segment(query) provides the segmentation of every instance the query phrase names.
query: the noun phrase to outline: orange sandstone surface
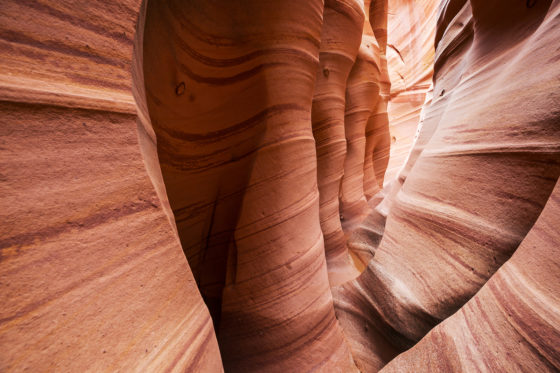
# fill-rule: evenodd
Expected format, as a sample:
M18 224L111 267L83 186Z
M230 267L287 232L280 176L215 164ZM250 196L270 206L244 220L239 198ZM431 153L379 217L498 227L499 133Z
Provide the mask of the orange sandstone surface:
M2 0L0 6L0 372L114 372L471 372L560 371L560 0L252 0L238 1L120 0L102 1Z

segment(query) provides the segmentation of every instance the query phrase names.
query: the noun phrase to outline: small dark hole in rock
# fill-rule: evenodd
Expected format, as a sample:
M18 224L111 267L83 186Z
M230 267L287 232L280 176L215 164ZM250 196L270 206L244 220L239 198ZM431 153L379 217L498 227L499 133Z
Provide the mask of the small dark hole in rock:
M184 94L186 87L184 82L182 82L178 84L175 89L175 92L177 96L180 96Z
M324 69L323 70L323 75L326 77L328 77L330 73L328 69L326 68Z

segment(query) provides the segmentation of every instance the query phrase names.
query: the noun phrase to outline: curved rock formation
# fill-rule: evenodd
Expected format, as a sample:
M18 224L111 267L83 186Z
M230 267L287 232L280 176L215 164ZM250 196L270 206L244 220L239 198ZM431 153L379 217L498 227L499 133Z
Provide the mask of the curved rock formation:
M327 0L325 4L319 58L319 67L316 78L312 109L313 134L316 142L317 158L317 179L320 201L320 219L324 240L329 279L331 286L340 284L356 277L359 273L351 263L339 215L339 198L341 178L344 172L344 160L346 156L346 144L344 120L346 87L349 74L356 59L360 45L364 20L363 2L355 0Z
M347 129L346 133L350 155L345 161L345 166L348 170L342 184L345 191L341 190L341 206L341 217L345 231L350 235L363 220L375 205L378 198L372 199L383 185L383 180L388 161L390 145L390 139L388 123L387 104L389 97L390 84L385 53L387 36L387 1L377 1L373 3L365 1L366 19L363 31L363 38L366 64L356 64L354 68L353 87L346 92L354 97L351 101L353 114L347 117L346 125ZM364 249L355 244L354 240L350 240L351 248L350 253L354 259L354 263L359 269L363 269L371 257L368 248ZM368 82L364 82L364 77L372 80Z
M222 371L222 364L210 315L202 300L174 230L174 223L166 213L165 202L156 193L158 175L146 173L145 163L157 163L157 159L143 159L141 149L147 145L138 139L136 110L131 92L133 81L131 74L133 41L140 3L135 1L111 2L2 1L0 16L0 68L1 164L0 328L0 371L131 371L194 370L212 372Z
M382 372L400 372L405 371L426 372L441 371L450 372L483 371L501 372L510 371L528 371L551 372L560 370L560 315L557 311L557 306L560 302L560 261L558 255L560 244L560 233L557 228L560 217L560 185L558 182L542 213L511 259L507 261L473 298L455 314L436 327L413 348L398 357L384 368Z
M385 192L382 190L385 172L389 161L389 153L391 144L388 121L387 107L391 84L387 67L386 51L387 47L387 21L388 1L376 1L372 3L366 0L366 6L369 10L367 20L368 24L364 28L364 34L375 38L374 51L378 73L379 96L367 122L364 167L364 193L370 208L374 208L365 219L362 217L355 222L347 244L359 268L363 269L372 257L372 248L376 247L382 234L386 216L377 212L379 202L383 199Z
M472 5L457 6L450 2L441 17L449 22L438 23L446 30L438 41L435 66L434 99L427 112L421 134L402 174L403 186L394 193L382 240L366 270L358 279L335 290L337 313L349 339L353 340L354 355L360 369L377 369L398 353L410 347L435 325L455 312L484 285L492 275L513 253L540 213L560 173L560 159L558 113L555 108L559 91L550 88L558 81L560 72L550 45L557 45L558 41L553 29L559 8L558 3L540 2L529 8L522 2L514 6L504 0L489 8L473 0ZM356 357L356 348L375 353ZM540 69L538 74L524 74L530 66ZM445 14L454 10L456 15Z
M364 34L357 58L348 78L346 96L345 119L345 134L347 142L347 151L344 163L344 174L342 178L340 196L340 217L343 229L348 233L370 212L364 192L364 165L366 157L366 128L368 120L379 98L379 77L378 58L376 64L375 45L375 38Z
M5 0L0 11L0 217L0 371L273 371L420 371L560 371L560 263L558 259L560 210L560 0L459 0L424 1L296 0L250 0L239 2L160 0L94 1L82 4L44 0ZM402 168L405 141L399 136L389 173L385 177L390 143L387 106L390 97L394 128L407 129L403 137L414 144ZM414 137L414 124L430 76L431 34L435 40L434 78ZM381 187L398 166L398 177ZM389 80L388 63L392 68L393 90Z
M274 2L274 12L270 12L272 2L260 1L217 3L203 1L149 1L144 46L144 68L149 111L156 136L163 176L183 247L218 330L218 339L226 370L305 371L316 369L351 371L355 367L335 317L327 275L322 232L320 227L315 144L311 124L311 111L315 77L318 67L323 8L322 0Z
M386 53L387 47L387 1L374 1L373 7L368 1L366 5L369 12L367 19L369 26L364 28L364 34L373 36L376 40L373 44L375 60L378 71L377 83L379 87L379 94L368 120L365 133L366 141L364 167L364 194L369 202L383 187L384 176L389 160L389 154L391 143L389 129L389 121L387 109L389 99L391 84L389 76Z
M367 122L365 130L365 146L364 165L363 172L364 176L363 180L364 195L369 202L383 187L384 176L388 164L391 144L387 111L387 101L383 94L379 96ZM380 81L381 88L384 82Z

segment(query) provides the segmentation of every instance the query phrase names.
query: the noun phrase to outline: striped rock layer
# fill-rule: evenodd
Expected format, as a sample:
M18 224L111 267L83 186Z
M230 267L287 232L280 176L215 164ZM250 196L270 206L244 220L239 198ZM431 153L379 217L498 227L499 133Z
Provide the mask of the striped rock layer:
M316 77L312 107L312 123L317 155L317 180L320 202L320 220L324 241L326 258L330 283L333 287L356 277L359 273L352 264L346 245L346 240L341 224L339 209L339 199L341 180L344 173L344 165L347 149L345 133L345 111L347 80L357 57L361 42L364 17L363 3L355 0L347 1L325 1L319 58L319 66Z
M369 10L367 19L369 27L364 27L364 34L375 37L374 52L378 74L379 96L372 110L366 126L366 145L364 165L364 193L371 206L371 200L383 187L386 170L388 166L391 144L391 137L389 131L388 103L390 98L391 83L388 68L387 49L388 1L384 0L371 3L367 0L365 6Z
M142 371L366 372L385 371L560 371L560 263L558 259L560 210L560 111L560 0L446 0L436 1L283 0L212 1L144 0L57 2L50 0L4 0L0 6L0 227L0 371ZM430 77L433 57L433 98L425 99L415 145L406 157ZM390 171L385 177L390 145L389 115L399 132Z
M404 371L427 372L439 371L452 372L479 371L502 372L536 371L541 372L555 372L560 370L560 355L558 348L560 341L560 315L557 308L560 303L560 261L557 254L560 243L560 234L557 228L560 217L560 184L557 183L542 213L515 253L462 308L431 331L415 346L395 359L384 368L382 372L400 372Z
M144 42L144 71L148 109L157 141L157 148L162 174L182 245L202 295L213 317L225 369L229 371L355 371L355 365L335 316L329 285L322 230L320 225L316 151L311 122L315 81L319 65L323 12L323 1L255 1L242 2L174 1L148 1ZM359 20L361 9L344 9Z
M348 79L346 94L345 123L345 133L347 144L347 152L344 164L344 174L341 182L340 199L340 216L347 238L355 228L372 211L368 203L383 185L383 180L388 161L390 144L387 108L390 86L386 55L387 1L378 1L373 3L365 1L366 16L359 53ZM357 266L362 269L367 260L362 259L357 251L350 250Z
M365 1L366 21L363 32L364 54L366 63L356 63L354 70L353 88L347 91L348 101L353 107L346 107L352 113L346 122L348 148L354 155L344 163L348 170L345 177L345 191L341 191L341 198L345 203L341 205L341 217L346 234L349 251L357 268L363 270L372 256L370 245L354 238L356 231L363 232L362 225L372 214L372 208L379 204L386 169L388 164L391 144L387 109L391 84L387 67L387 1ZM361 74L370 77L369 87L375 91L371 100L364 100L361 96L369 90L363 80L355 77Z
M345 133L347 144L347 152L344 162L344 174L341 182L340 199L340 214L343 229L347 232L352 230L355 224L359 223L370 211L364 191L364 169L366 154L366 129L368 120L379 99L379 70L374 49L375 38L364 34L357 59L349 76L346 94L345 121Z
M0 154L0 317L0 372L36 371L78 372L147 371L222 371L222 364L212 321L182 251L166 201L159 173L145 166L158 163L151 143L141 134L146 118L138 114L133 95L142 96L141 75L131 75L131 68L142 61L133 58L133 43L140 6L140 1L101 2L6 1L0 5L0 135L2 143Z
M490 6L481 1L447 1L442 3L438 24L434 73L434 99L426 111L422 130L399 180L386 195L385 208L388 213L381 241L372 228L367 236L374 245L374 256L360 277L333 290L338 317L352 346L355 360L361 370L374 371L417 342L433 327L459 310L470 325L481 325L481 310L473 311L472 305L462 308L512 255L535 222L547 201L560 173L559 67L556 52L559 41L557 29L560 9L558 0L532 3L496 1ZM546 357L530 363L553 371L559 351L549 348L556 343L557 320L544 316L547 324L546 333L536 346L529 338L527 342ZM411 370L430 371L424 352L437 349L430 344L445 333L443 327L423 340L416 356L410 351L407 359L417 358ZM450 353L448 362L453 369L470 366L454 358L453 353L464 359L471 354L467 342L455 340L455 347L437 354ZM524 330L539 330L540 326L530 321L531 316L517 309L518 319L528 318ZM497 275L494 289L512 287ZM518 298L531 296L520 289L514 295ZM554 246L554 238L541 237L550 246ZM511 341L507 340L500 351L508 351ZM559 305L548 302L554 310ZM483 331L473 331L473 338Z

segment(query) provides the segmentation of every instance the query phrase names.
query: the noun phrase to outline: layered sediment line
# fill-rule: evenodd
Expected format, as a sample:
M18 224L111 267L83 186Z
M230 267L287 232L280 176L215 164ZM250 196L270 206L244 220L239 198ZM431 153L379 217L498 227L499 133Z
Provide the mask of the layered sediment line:
M349 233L370 211L364 191L364 167L366 156L366 129L368 120L379 99L379 59L375 52L375 38L364 33L356 61L350 73L348 80L346 95L345 122L345 133L347 144L347 151L344 163L344 174L342 178L340 196L340 215L343 229Z
M0 9L0 254L0 371L252 371L257 372L560 371L560 263L558 259L560 210L560 1L406 0L308 0L221 2L203 0L95 1L84 4L46 0L4 1Z
M406 369L421 372L444 371L450 372L479 371L537 371L550 372L560 370L560 355L558 351L560 318L555 309L560 300L560 264L557 253L560 242L560 235L556 227L560 218L560 187L558 183L539 218L514 254L490 279L475 296L458 311L431 331L415 346L395 359L384 368L382 372L401 372Z

